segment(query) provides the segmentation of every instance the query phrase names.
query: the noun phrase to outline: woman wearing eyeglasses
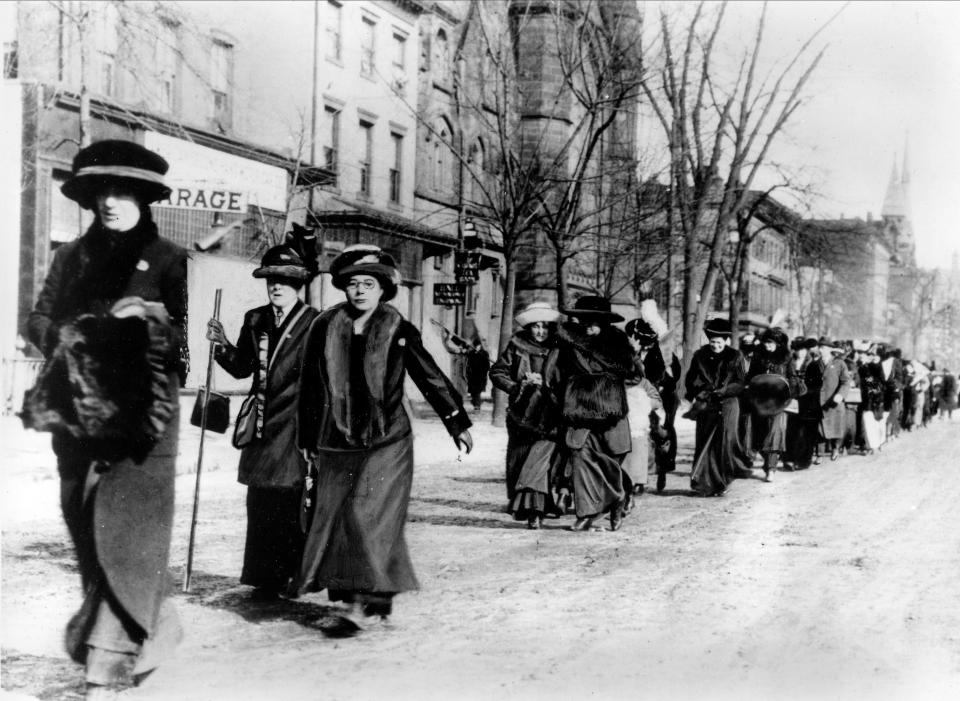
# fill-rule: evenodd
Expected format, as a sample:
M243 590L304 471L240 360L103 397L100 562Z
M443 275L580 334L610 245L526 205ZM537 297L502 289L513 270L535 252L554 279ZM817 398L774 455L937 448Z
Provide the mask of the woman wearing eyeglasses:
M349 608L322 629L328 636L349 637L391 615L393 597L398 593L419 588L403 535L414 464L411 422L405 409L404 382L408 374L442 421L458 448L471 452L470 422L459 394L423 345L419 331L387 303L396 295L400 278L393 258L374 245L360 244L346 248L332 263L330 270L334 285L346 292L346 301L323 312L312 325L306 343L300 390L298 444L313 467L313 484L308 493L313 505L298 585L299 593L327 589L331 601L343 601Z

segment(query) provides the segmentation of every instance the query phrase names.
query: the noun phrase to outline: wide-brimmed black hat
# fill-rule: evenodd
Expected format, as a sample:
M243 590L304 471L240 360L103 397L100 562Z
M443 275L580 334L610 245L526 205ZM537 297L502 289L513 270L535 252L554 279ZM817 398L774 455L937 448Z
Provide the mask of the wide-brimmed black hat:
M607 298L599 296L584 296L575 301L574 308L562 310L564 314L575 317L586 323L613 323L624 321L624 317L617 313L611 311L611 304Z
M158 154L137 143L124 140L104 140L92 144L79 152L74 159L72 167L72 177L62 185L60 192L86 209L95 209L97 196L111 181L120 181L135 192L144 205L168 198L172 190L165 184L164 177L169 168L167 161Z
M708 338L717 337L728 337L732 335L730 323L728 319L718 318L714 318L706 321L703 328L704 333Z
M330 272L334 286L340 289L345 289L352 275L369 275L378 279L385 291L381 301L389 301L395 296L401 282L401 278L394 259L391 255L384 252L377 246L370 244L355 244L344 249L333 261L330 266Z
M798 336L793 339L790 343L790 350L794 351L796 350L805 349L806 347L805 343L806 339L802 336Z
M804 345L808 350L819 347L819 342L817 338L813 337L809 337L804 340Z
M791 400L789 384L783 376L778 374L759 374L750 379L747 389L747 395L754 410L759 416L770 416L782 411Z
M287 246L279 245L271 248L265 253L258 268L253 271L252 275L256 278L279 277L302 281L306 280L311 276L300 256Z
M651 325L642 318L637 318L628 322L624 329L627 335L637 339L641 345L651 345L658 341L658 335Z

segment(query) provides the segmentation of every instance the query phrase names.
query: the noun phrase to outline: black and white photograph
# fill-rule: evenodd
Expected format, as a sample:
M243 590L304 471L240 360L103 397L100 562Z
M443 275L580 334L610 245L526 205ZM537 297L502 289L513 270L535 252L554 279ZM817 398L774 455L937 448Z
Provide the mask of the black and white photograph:
M951 701L960 697L960 410L960 3L904 0L8 0L0 4L0 189L7 203L0 239L0 701L557 701Z

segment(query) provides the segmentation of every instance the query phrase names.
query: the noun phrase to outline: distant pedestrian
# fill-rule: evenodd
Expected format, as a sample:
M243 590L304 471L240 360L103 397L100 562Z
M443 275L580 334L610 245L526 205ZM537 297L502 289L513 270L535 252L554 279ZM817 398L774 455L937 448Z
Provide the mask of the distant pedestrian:
M106 140L85 147L75 157L71 176L61 188L64 195L95 214L94 222L80 238L57 249L47 277L28 322L30 338L44 352L51 370L61 363L66 376L45 399L50 402L47 421L57 412L62 419L50 426L58 466L62 512L76 552L85 601L67 627L66 643L71 659L86 666L86 699L105 699L140 681L171 653L181 634L176 614L165 598L178 448L179 402L187 302L187 258L185 250L159 236L149 205L170 195L163 179L169 164L157 154L132 141Z
M765 479L769 481L771 473L776 470L780 456L786 452L787 415L783 412L787 403L804 392L805 388L791 361L788 337L778 326L764 332L760 338L760 347L754 354L747 377L751 411L753 415L752 426L753 433L752 440L757 450L763 457L763 468Z
M740 396L745 387L745 371L743 358L739 352L728 345L731 330L729 321L724 319L710 319L703 327L709 342L694 353L685 379L687 400L692 402L690 417L696 419L696 437L693 466L691 473L691 488L701 496L722 496L734 478L751 474L749 467L750 462L740 442Z
M627 493L632 492L633 484L622 467L625 457L632 449L625 382L636 374L632 350L625 333L613 325L624 318L612 310L609 300L598 296L586 296L578 299L572 308L563 311L576 321L563 323L558 331L559 365L564 382L563 413L567 454L566 470L572 484L577 519L571 529L577 531L593 530L596 519L608 513L611 531L621 527Z
M829 338L822 336L819 340L820 358L820 384L819 391L820 421L820 434L829 452L831 461L837 460L840 455L840 442L843 438L845 413L844 401L851 384L846 364L839 356L841 352Z
M311 462L314 484L307 486L313 507L298 583L299 593L326 589L330 600L346 602L348 609L323 629L330 636L350 636L391 615L395 594L419 588L403 536L414 468L413 435L404 389L405 378L411 379L440 418L459 449L472 450L471 424L458 393L423 345L419 331L388 303L397 293L400 277L393 258L374 245L360 244L347 247L330 265L331 282L346 293L347 300L326 310L313 321L306 340L299 400L298 443Z
M563 512L555 489L559 471L562 467L563 452L559 446L561 378L557 364L559 352L556 347L556 323L561 315L546 302L533 302L520 311L514 319L519 328L489 371L491 382L508 396L506 467L505 478L509 509L518 520L527 520L530 529L540 528L544 516Z
M956 375L952 373L949 369L944 368L939 390L939 406L941 419L945 414L948 420L952 420L952 412L957 409L958 401L958 383Z
M666 474L675 469L677 446L675 419L679 403L678 389L681 370L680 362L675 353L669 353L669 364L665 358L660 341L669 332L666 323L660 316L654 301L649 299L641 303L639 318L627 323L625 331L630 338L643 371L644 378L652 384L657 391L662 409L662 422L658 412L654 412L649 430L654 449L654 467L656 474L656 490L661 491L665 488Z
M459 338L455 339L447 328L443 328L443 341L447 350L462 359L459 364L461 368L468 396L470 397L472 408L478 412L482 407L482 394L486 390L490 361L489 354L479 336L475 338L471 345Z
M874 345L867 351L864 361L859 368L862 411L861 416L863 427L864 449L868 456L881 449L886 440L886 421L889 410L888 395L881 365L881 356L884 348Z
M253 377L250 393L238 418L235 446L242 449L238 469L238 481L247 486L246 508L247 516L245 548L240 583L254 587L251 597L264 601L272 600L287 589L291 579L297 574L302 554L301 504L306 465L296 446L297 404L304 340L317 312L299 299L298 293L311 276L300 255L282 244L267 251L252 277L265 280L269 304L248 310L235 345L229 342L219 321L208 320L207 338L218 344L215 359L220 366L236 378Z

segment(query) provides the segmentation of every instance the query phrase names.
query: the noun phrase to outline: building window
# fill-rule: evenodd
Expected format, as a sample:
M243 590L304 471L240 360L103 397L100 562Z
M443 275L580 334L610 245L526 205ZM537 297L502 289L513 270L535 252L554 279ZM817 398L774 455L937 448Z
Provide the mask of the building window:
M406 66L406 51L407 37L399 33L393 33L393 64L395 69L404 73Z
M451 148L452 138L452 130L448 122L441 118L435 125L432 137L432 144L430 168L430 184L433 189L439 191L448 191L452 185L452 170L451 166L452 160Z
M371 196L372 163L373 151L373 124L361 119L360 124L363 146L363 153L360 163L360 183L359 194L367 198Z
M16 79L18 76L18 45L16 41L3 42L3 79Z
M449 46L445 30L441 29L437 32L434 44L433 58L433 62L436 68L435 77L440 82L446 83L450 81L451 72L451 66L449 50Z
M401 199L401 183L403 140L403 136L392 132L391 137L394 149L394 164L390 171L390 201L394 203L400 203Z
M367 76L372 76L375 68L375 32L376 24L371 18L363 17L361 31L361 74Z
M112 4L105 4L99 9L98 23L95 30L95 44L99 50L100 93L112 98L116 92L116 71L115 71L118 41L117 32L118 21L117 8Z
M232 106L231 91L233 68L233 45L219 39L214 39L212 47L212 68L211 83L213 99L213 111L212 120L214 124L223 130L229 129L232 125Z
M172 113L176 111L177 103L176 83L178 74L179 60L178 29L176 25L162 22L158 29L155 48L155 64L158 76L158 88L160 109L167 112Z
M477 139L470 147L468 154L468 171L467 176L469 179L466 193L468 201L476 204L482 201L483 197L483 189L481 180L485 172L485 157L484 146L481 139Z
M342 55L342 7L341 3L328 0L326 7L326 31L328 44L326 57L337 62L341 61Z
M327 105L324 109L323 138L323 166L337 174L334 184L336 187L338 179L338 175L340 132L340 121L341 111L334 107Z

